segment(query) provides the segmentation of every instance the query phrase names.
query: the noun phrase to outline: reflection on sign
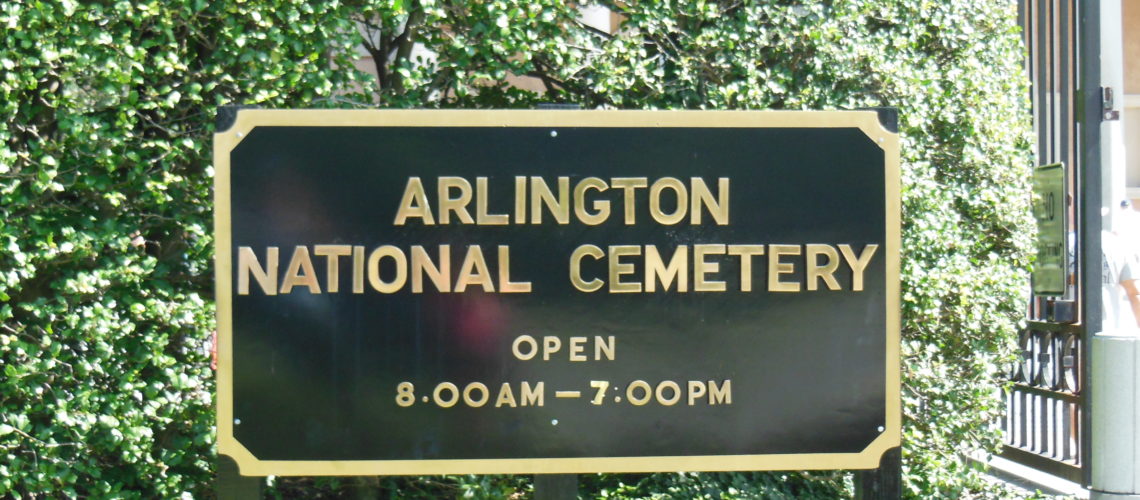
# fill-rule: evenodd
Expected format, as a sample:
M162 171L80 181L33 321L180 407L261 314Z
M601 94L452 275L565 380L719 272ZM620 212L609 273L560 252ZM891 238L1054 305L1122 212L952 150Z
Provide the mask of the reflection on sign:
M1037 224L1037 257L1032 277L1034 294L1042 296L1061 296L1065 294L1068 255L1066 251L1065 170L1062 163L1037 167L1034 171L1033 180L1033 211Z

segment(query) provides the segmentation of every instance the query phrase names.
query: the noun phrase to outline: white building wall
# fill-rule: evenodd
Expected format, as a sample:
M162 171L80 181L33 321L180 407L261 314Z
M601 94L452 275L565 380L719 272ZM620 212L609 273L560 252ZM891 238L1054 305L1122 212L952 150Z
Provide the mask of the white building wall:
M1127 196L1133 200L1134 207L1140 206L1140 0L1123 0L1122 11L1124 74L1123 102L1117 105L1123 107L1126 166L1125 181Z

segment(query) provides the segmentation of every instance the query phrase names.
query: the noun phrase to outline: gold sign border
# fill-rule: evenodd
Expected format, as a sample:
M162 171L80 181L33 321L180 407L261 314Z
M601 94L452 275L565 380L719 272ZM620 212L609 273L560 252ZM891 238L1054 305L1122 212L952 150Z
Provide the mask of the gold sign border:
M215 250L232 248L230 173L230 153L256 126L451 127L588 127L607 128L642 127L737 128L858 128L885 151L886 275L886 428L863 452L851 453L627 457L483 459L282 461L258 459L234 437L232 318L232 257L229 251L215 251L218 343L217 396L218 453L233 457L243 476L285 475L371 475L510 474L628 472L870 469L878 467L882 453L901 444L900 341L900 224L901 216L899 135L883 128L875 111L680 111L494 110L279 110L241 109L231 127L214 135L215 196Z

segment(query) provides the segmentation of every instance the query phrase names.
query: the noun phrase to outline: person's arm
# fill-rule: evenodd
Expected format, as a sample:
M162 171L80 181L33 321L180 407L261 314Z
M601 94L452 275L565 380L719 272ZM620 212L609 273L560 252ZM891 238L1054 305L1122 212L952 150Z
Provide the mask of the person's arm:
M1131 306L1132 311L1137 327L1140 327L1140 289L1137 288L1136 280L1129 280L1121 280L1121 284L1124 288L1129 302Z

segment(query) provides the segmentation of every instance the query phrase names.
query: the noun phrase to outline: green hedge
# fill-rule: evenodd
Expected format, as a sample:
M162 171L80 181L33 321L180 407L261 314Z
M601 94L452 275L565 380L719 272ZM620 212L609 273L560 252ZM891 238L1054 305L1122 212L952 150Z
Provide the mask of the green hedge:
M0 497L15 496L168 498L210 492L214 455L212 378L206 349L213 325L211 184L211 135L215 107L246 101L274 107L323 105L318 99L348 85L351 74L330 69L329 53L346 67L354 42L342 23L326 27L317 20L348 17L346 8L330 2L278 1L13 1L0 2L0 218L0 365Z
M999 439L992 422L1001 409L997 381L1022 313L1030 244L1027 172L1031 163L1029 125L1012 0L661 1L599 2L624 15L619 36L609 36L576 22L576 13L561 0L390 0L341 2L288 0L14 1L0 4L0 208L0 357L5 375L0 382L0 496L174 497L208 495L213 464L212 383L205 346L213 326L210 217L212 114L223 103L271 107L531 107L539 102L571 102L587 108L830 109L888 105L900 108L903 143L904 479L908 497L958 497L984 493L988 487L960 457L963 452L994 449ZM592 497L849 496L851 477L841 474L692 474L583 476L584 491ZM530 488L525 478L464 477L363 480L279 479L272 491L284 496L384 490L402 497L457 495L491 498ZM363 37L384 69L382 78L364 77L351 66ZM535 77L545 91L532 93L501 82L520 75ZM417 40L432 52L410 51Z

